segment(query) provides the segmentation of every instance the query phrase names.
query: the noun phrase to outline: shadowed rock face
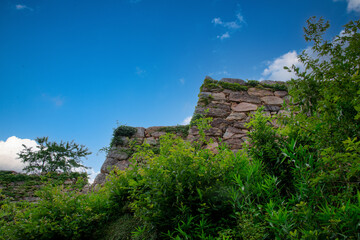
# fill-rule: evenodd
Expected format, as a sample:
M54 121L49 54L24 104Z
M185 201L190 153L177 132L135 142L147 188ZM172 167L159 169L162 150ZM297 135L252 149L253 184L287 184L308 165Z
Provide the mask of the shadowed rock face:
M286 114L288 113L280 108L284 101L289 102L289 97L286 91L276 91L271 88L267 88L263 86L255 87L247 86L247 82L241 79L224 78L219 81L244 86L246 90L237 91L232 89L224 89L221 87L216 87L212 88L207 86L202 87L203 92L199 92L199 100L195 109L195 114L205 114L207 109L206 117L213 117L212 128L205 132L207 138L215 141L209 146L205 146L210 150L216 152L219 145L218 139L222 138L229 148L235 152L242 148L242 144L247 141L248 131L247 124L250 119L250 115L256 111L260 106L264 106L265 115L274 115L279 113ZM108 174L115 166L121 170L123 170L130 166L129 158L131 158L131 154L126 151L126 146L118 146L109 152L99 174L94 181L94 185L103 184ZM137 127L137 132L128 141L135 140L139 143L145 142L154 147L158 146L160 137L166 133L166 127L161 126L159 127L151 127L147 128ZM189 141L193 141L199 139L199 130L195 127L190 127L187 136L177 133L178 136L185 138ZM269 86L281 83L281 82L267 80L263 82ZM207 79L216 83L212 78L207 76Z

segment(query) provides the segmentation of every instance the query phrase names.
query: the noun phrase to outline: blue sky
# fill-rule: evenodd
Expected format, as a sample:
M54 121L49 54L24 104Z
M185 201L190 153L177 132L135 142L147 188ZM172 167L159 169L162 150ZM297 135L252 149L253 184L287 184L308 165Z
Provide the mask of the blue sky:
M23 140L46 136L52 141L74 141L87 146L94 153L84 163L98 171L105 158L104 154L95 155L99 149L108 145L117 122L131 126L179 125L194 112L200 85L206 75L219 79L226 77L249 79L262 79L285 80L292 76L282 70L282 66L297 63L296 55L310 45L303 40L303 28L307 19L312 16L321 16L330 21L331 28L326 35L330 38L339 33L343 25L350 21L360 19L360 0L272 0L105 0L101 1L63 0L0 0L0 169L5 167L8 161L16 161L9 157ZM13 143L8 143L7 139L14 136Z

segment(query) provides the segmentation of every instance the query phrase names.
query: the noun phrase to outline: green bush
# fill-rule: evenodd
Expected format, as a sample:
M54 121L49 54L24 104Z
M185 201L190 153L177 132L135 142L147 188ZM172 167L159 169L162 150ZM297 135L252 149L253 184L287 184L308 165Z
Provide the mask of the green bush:
M201 93L202 92L205 90L210 90L219 89L217 90L227 89L235 91L247 91L248 89L248 87L247 86L243 86L237 83L231 83L213 80L209 79L205 79L204 82L200 88Z
M183 137L186 137L188 134L188 130L189 132L190 125L178 125L176 126L172 126L166 127L159 129L159 131L163 131L167 133L170 133L179 134Z
M245 83L248 83L246 84L252 87L255 87L259 85L260 84L259 81L255 80L249 80Z
M116 128L113 133L113 137L110 144L110 148L114 146L121 145L125 144L123 138L125 137L129 138L133 136L137 131L137 129L133 127L122 125Z
M237 159L232 157L232 152L224 149L217 156L206 150L197 150L189 143L172 135L166 135L161 137L160 148L160 154L149 157L146 161L146 167L139 167L135 163L131 174L136 174L136 182L131 182L134 184L131 196L132 201L130 205L136 216L144 220L164 232L171 230L178 222L185 221L191 216L195 216L203 214L202 217L195 217L194 221L201 221L201 219L213 222L217 222L221 220L221 214L229 212L231 208L228 204L223 204L228 200L225 193L227 188L225 184L221 184L230 173L231 167ZM134 155L134 160L143 156L141 152ZM213 184L217 182L220 184Z
M271 84L261 83L261 87L262 85L263 87L273 89L275 91L288 91L288 88L286 84L284 83L285 84L274 83L276 84Z

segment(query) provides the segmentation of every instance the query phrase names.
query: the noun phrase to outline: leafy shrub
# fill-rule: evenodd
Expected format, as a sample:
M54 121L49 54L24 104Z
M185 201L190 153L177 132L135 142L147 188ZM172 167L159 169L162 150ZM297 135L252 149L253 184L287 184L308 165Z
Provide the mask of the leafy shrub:
M259 85L259 81L255 80L249 80L245 83L247 83L247 85L254 87L258 86Z
M1 213L9 212L9 208L16 209L8 219L13 221L2 222L1 233L1 237L7 239L81 239L92 231L97 224L104 220L110 208L109 202L106 195L94 194L81 194L77 191L68 191L62 186L53 187L49 186L38 192L38 196L42 199L36 204L29 205L25 208L19 208L14 204L2 206Z
M199 98L199 102L204 104L206 106L211 103L211 102L213 99L212 95L207 95L209 96L200 96Z
M261 84L263 87L272 89L276 91L288 91L288 88L286 84L284 83L285 84L274 83L276 84L271 84L261 83Z
M133 127L122 125L116 128L113 133L113 137L110 144L110 148L114 146L121 145L125 144L124 143L123 137L132 137L137 131L137 129Z
M203 115L198 113L197 113L193 115L190 122L190 127L195 126L196 120L197 120L203 117Z
M249 89L245 86L243 86L237 83L231 83L213 80L209 79L205 79L204 82L200 88L201 93L202 92L205 90L212 90L217 89L221 90L223 89L227 89L235 91L246 91Z
M163 131L167 133L170 133L179 134L183 137L186 137L188 134L188 130L189 132L190 125L178 125L176 126L172 126L166 127L159 129L159 131Z

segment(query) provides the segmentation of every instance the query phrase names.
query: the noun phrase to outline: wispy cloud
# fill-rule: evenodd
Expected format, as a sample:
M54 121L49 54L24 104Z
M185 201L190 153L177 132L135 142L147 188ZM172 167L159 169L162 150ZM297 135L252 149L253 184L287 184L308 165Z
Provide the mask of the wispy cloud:
M181 125L186 125L190 124L190 122L192 118L192 116L190 116L186 117L182 122Z
M15 6L16 10L26 10L33 11L33 9L25 5L21 4L18 4Z
M146 72L145 70L140 68L140 67L137 66L136 69L135 74L139 76L143 76Z
M47 94L42 94L43 99L50 102L56 106L57 107L61 107L64 103L64 97L60 96L51 96Z
M211 22L215 25L213 26L219 26L227 30L226 32L222 34L217 36L217 38L222 40L228 38L230 38L230 34L231 34L237 31L246 23L243 16L239 11L236 15L235 20L226 22L227 21L224 21L219 17L214 18Z
M222 71L213 72L206 74L209 76L216 78L230 77L231 75L228 71L224 70Z
M185 83L185 79L184 78L180 78L179 81L183 86Z
M354 11L355 12L360 13L360 0L346 0L348 5L347 6L347 11L350 12ZM333 0L335 2L342 1L344 0Z
M222 40L228 38L230 38L230 36L228 32L225 33L221 35L219 35L216 37Z

